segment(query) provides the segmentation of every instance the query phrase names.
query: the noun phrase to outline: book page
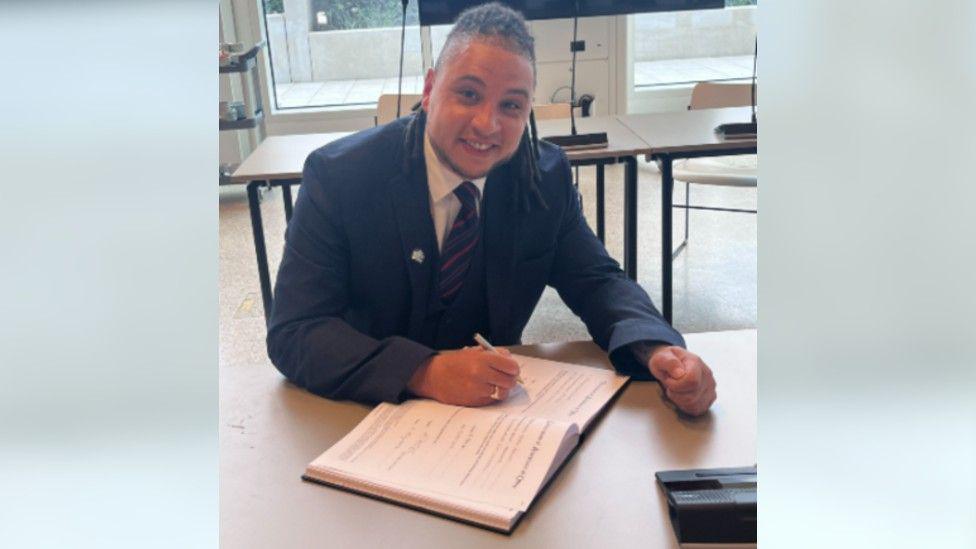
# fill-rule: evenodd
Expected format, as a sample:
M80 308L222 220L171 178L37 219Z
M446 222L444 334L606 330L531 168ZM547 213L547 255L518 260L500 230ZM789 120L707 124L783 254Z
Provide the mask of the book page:
M490 406L489 409L513 415L524 415L577 424L582 433L596 415L627 381L628 377L620 375L611 370L582 366L519 355L511 355L521 366L520 374L525 386L518 386L512 390L506 400Z
M351 432L312 463L310 469L333 470L367 479L524 511L540 488L557 455L564 452L563 446L576 444L578 433L575 426L553 420L473 408L451 406L428 400L413 400L397 405L384 403L378 406Z

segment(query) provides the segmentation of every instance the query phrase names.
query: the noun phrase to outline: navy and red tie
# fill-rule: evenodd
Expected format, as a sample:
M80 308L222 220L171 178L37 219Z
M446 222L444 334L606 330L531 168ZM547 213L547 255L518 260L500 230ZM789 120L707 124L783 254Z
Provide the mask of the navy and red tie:
M480 193L477 187L470 181L463 181L454 191L461 204L460 210L445 240L440 254L439 283L439 297L446 302L451 301L461 288L470 265L473 252L477 244L480 232L477 205L480 199Z

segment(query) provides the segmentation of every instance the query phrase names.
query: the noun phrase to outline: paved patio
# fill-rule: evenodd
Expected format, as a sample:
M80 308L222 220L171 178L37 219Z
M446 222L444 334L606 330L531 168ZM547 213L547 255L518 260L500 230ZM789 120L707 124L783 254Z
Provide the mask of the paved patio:
M652 88L657 86L687 84L702 81L717 81L750 78L752 73L752 55L739 56L713 57L642 62L635 63L635 88ZM279 109L329 106L355 104L372 105L380 94L397 94L397 77L373 79L341 80L336 81L276 84L277 105ZM423 79L420 75L404 77L402 93L421 94Z

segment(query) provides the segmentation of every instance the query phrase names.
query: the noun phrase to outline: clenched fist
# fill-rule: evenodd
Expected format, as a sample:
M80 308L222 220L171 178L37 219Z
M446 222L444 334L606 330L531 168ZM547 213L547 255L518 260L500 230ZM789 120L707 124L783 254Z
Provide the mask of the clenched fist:
M651 373L660 383L665 392L666 397L685 413L696 416L704 414L716 398L716 382L709 367L695 354L680 347L663 345L652 349L647 365Z

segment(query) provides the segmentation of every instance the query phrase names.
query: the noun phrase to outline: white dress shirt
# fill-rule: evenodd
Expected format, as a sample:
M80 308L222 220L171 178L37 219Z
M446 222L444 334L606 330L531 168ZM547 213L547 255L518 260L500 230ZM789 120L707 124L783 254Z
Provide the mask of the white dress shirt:
M461 208L461 203L453 191L462 183L467 180L454 172L442 163L438 158L432 147L429 138L425 131L424 140L424 153L426 165L430 208L435 230L439 252L443 248L443 244ZM471 181L478 189L482 197L486 178L482 177ZM481 203L477 204L479 216Z

